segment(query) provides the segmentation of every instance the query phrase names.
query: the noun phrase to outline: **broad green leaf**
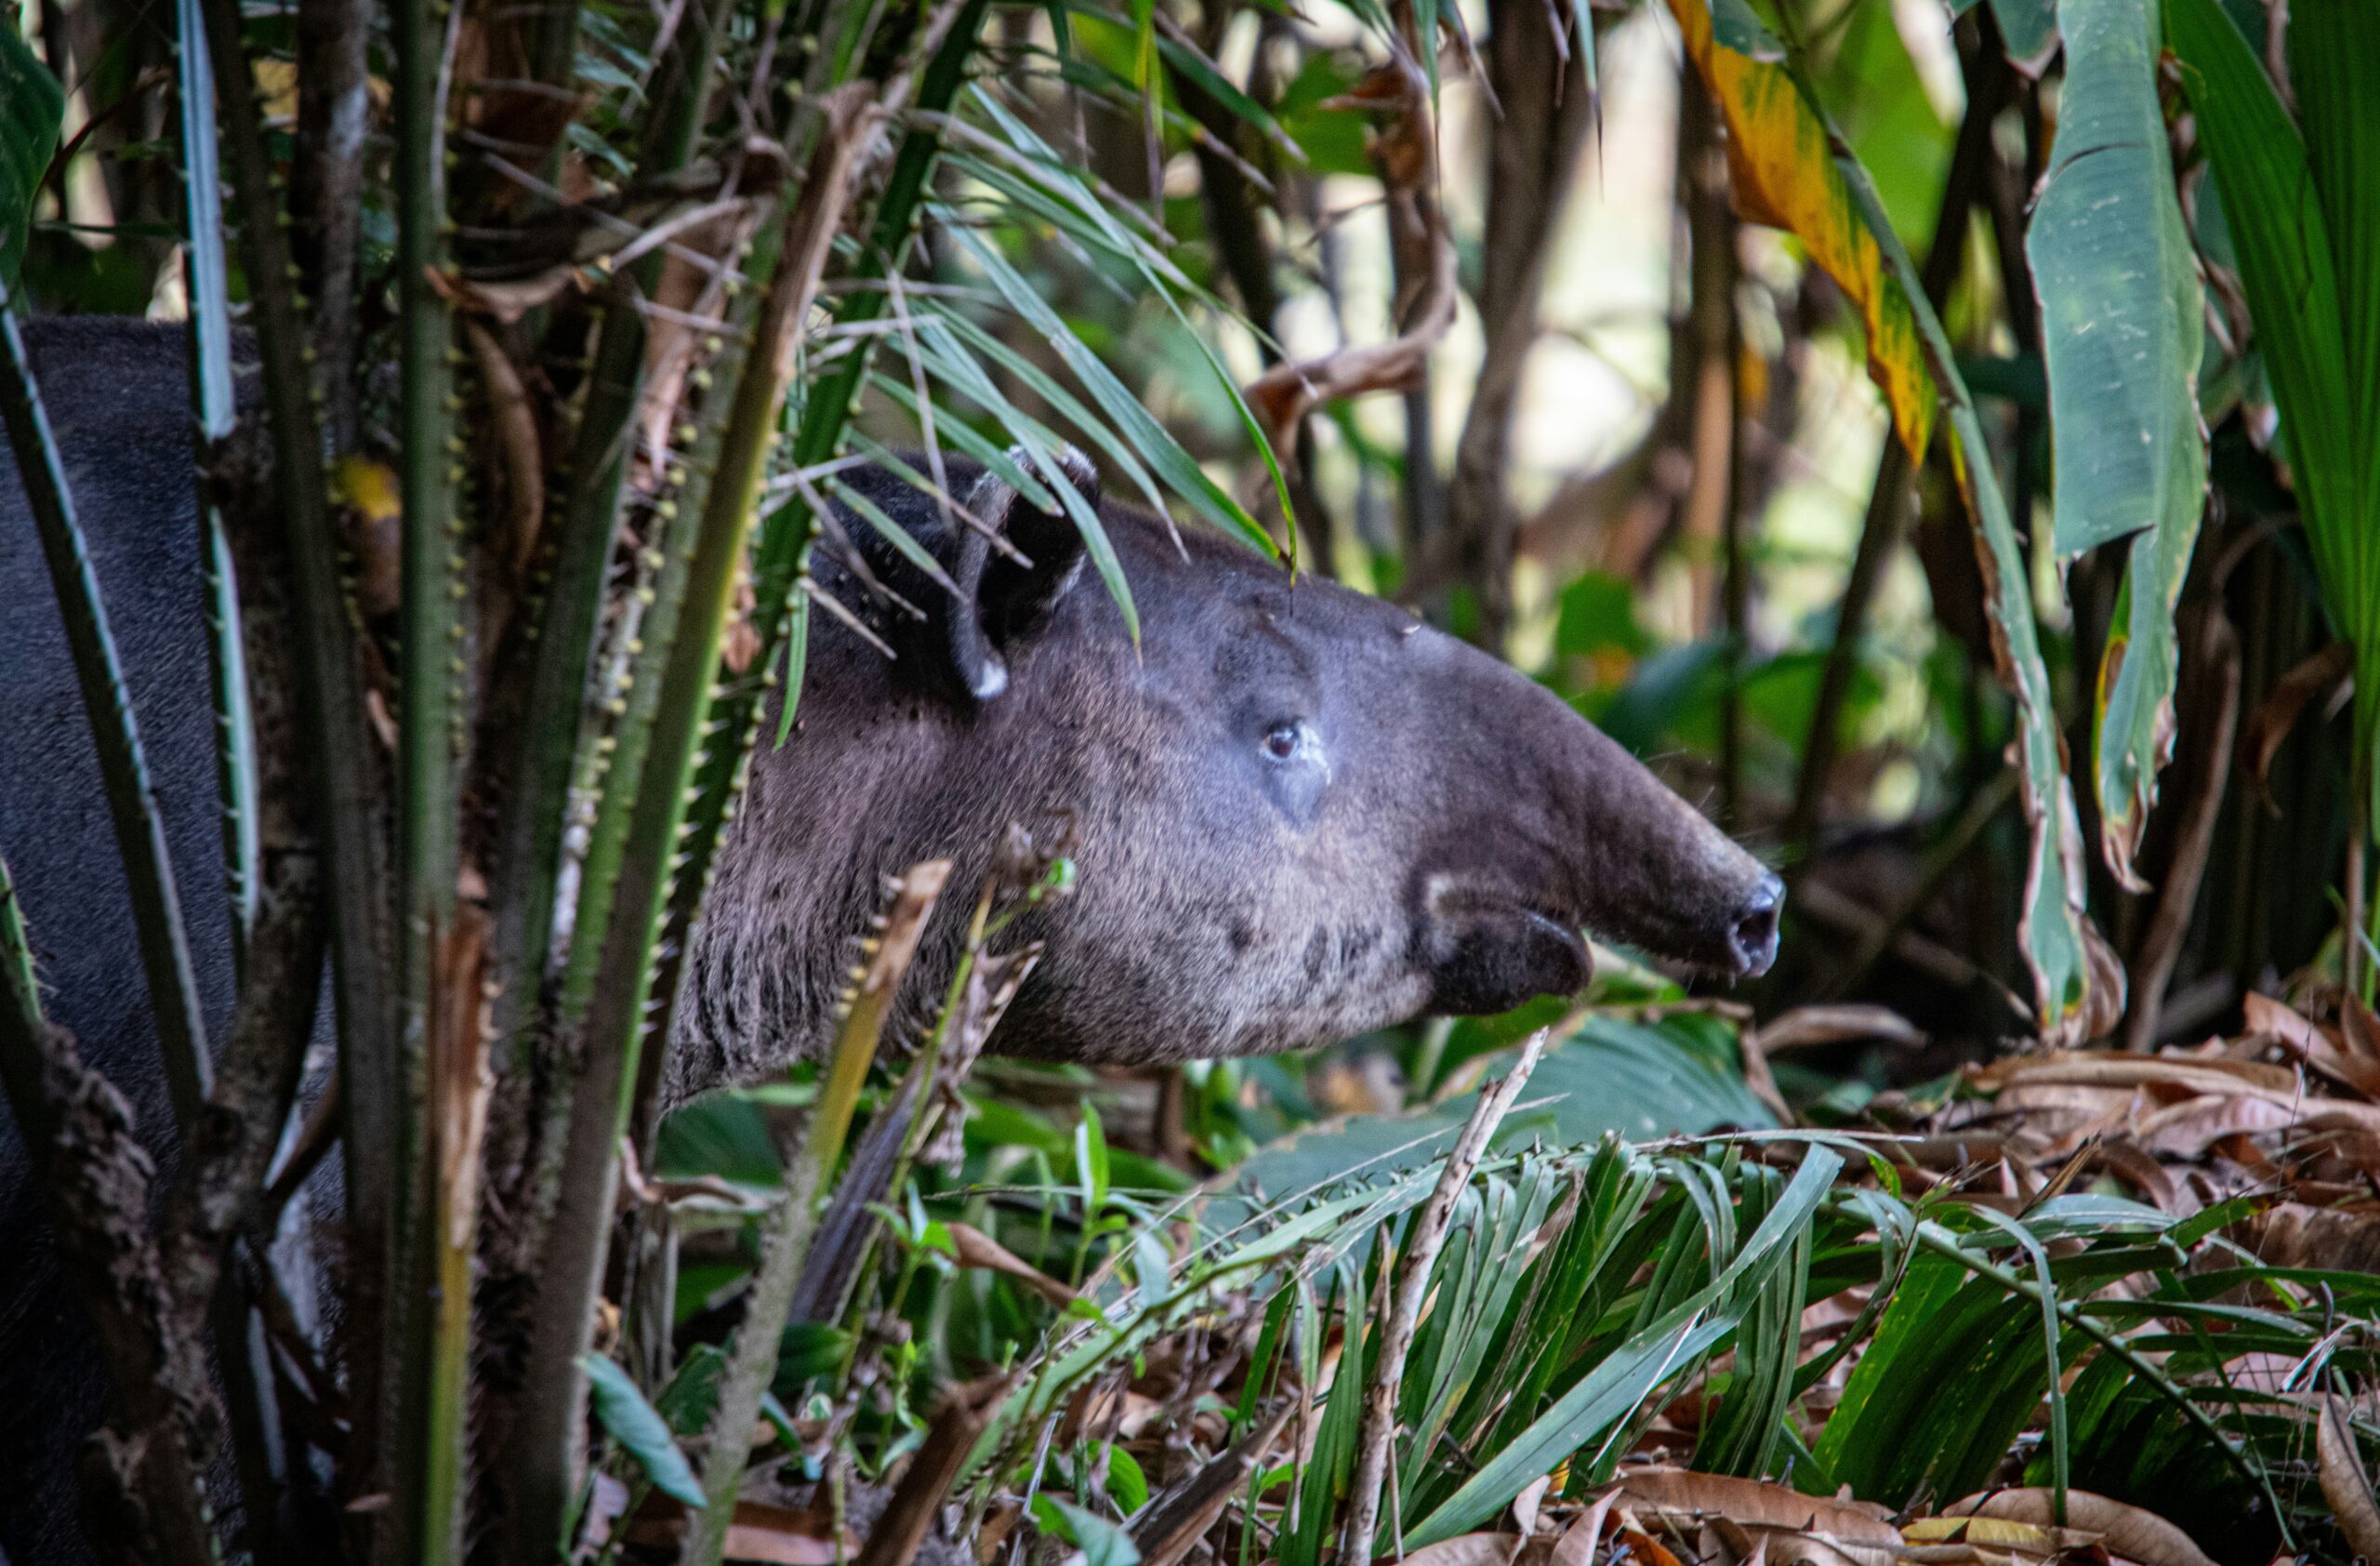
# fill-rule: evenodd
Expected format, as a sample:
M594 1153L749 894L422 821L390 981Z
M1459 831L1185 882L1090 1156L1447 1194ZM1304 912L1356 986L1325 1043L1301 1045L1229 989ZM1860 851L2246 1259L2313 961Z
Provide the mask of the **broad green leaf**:
M2206 487L2206 458L2194 383L2203 350L2203 298L2189 237L2177 202L2156 78L2159 28L2153 0L2064 0L2059 15L2067 49L2065 104L2054 161L2026 234L2038 295L2056 444L2055 537L2061 559L2129 537L2128 572L2097 678L2095 759L2105 860L2121 881L2139 886L2131 864L2156 795L2156 776L2174 752L2178 653L2173 617L2198 535Z
M1146 1475L1135 1457L1121 1445L1110 1443L1106 1452L1108 1488L1119 1508L1128 1518L1147 1505L1150 1494Z
M2294 0L2289 11L2288 66L2312 175L2328 229L2346 344L2346 359L2357 430L2367 432L2380 403L2380 97L2371 89L2380 75L2380 29L2369 6L2359 0ZM2360 495L2367 516L2380 500L2380 445L2360 441Z
M655 1489L690 1506L700 1508L707 1501L684 1455L676 1443L668 1425L622 1368L605 1356L590 1353L580 1356L579 1364L588 1378L595 1415L607 1432L638 1462Z
M13 19L0 19L0 283L13 286L23 257L34 197L57 147L63 113L63 94L57 80L23 41Z
M2067 19L2067 8L2056 0L1990 0L1990 8L2000 28L2007 57L2029 75L2039 77L2059 40L2060 28ZM2069 52L2067 83L2072 85L2072 33L2067 33ZM2061 95L2060 103L2071 107L2071 100Z
M725 1352L716 1344L698 1344L685 1355L669 1383L654 1400L654 1409L676 1434L687 1436L699 1435L707 1426L717 1405L721 1380L726 1365Z
M1999 676L2016 698L2023 804L2030 833L2018 936L2034 980L2036 1022L2045 1042L2076 1042L2088 1025L2089 957L2082 920L2082 844L2052 691L2032 612L2027 562L1990 458L1990 445L1940 323L1917 285L1917 271L1886 218L1871 179L1827 122L1806 83L1794 73L1742 0L1719 0L1718 23L1701 0L1670 0L1691 59L1728 120L1737 200L1755 220L1789 226L1860 306L1868 320L1871 371L1884 391L1904 445L1922 461L1938 405L1950 427L1950 454L1975 533Z
M1047 1534L1075 1545L1081 1552L1085 1566L1137 1566L1142 1557L1124 1529L1071 1502L1043 1493L1034 1498L1035 1523Z
M1834 135L1782 64L1783 51L1742 0L1669 0L1686 48L1728 124L1727 145L1736 205L1749 219L1791 231L1858 308L1867 332L1870 373L1884 395L1897 433L1914 459L1922 462L1936 416L1937 396L1928 380L1907 281L1892 272L1836 161Z

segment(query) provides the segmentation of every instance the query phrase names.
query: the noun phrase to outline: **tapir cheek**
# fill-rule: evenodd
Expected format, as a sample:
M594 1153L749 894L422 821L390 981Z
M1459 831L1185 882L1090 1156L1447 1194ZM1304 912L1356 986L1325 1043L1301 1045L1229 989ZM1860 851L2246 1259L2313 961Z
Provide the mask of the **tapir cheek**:
M1331 772L1326 761L1318 755L1301 755L1285 763L1261 763L1261 786L1271 805L1289 827L1300 831L1311 829L1320 821L1331 784Z
M1461 1015L1489 1015L1508 1010L1540 994L1573 994L1584 989L1593 972L1584 940L1539 915L1516 912L1466 922L1431 935L1432 1012Z

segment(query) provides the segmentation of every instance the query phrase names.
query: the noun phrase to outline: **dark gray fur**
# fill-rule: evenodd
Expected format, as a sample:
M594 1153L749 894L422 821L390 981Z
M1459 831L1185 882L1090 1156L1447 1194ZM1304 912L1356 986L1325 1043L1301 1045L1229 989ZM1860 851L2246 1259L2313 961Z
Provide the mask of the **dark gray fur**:
M229 1024L232 988L201 595L188 377L181 334L100 318L39 322L28 329L39 383L59 432L143 736L178 874L208 1025L216 1036ZM87 724L46 566L13 463L0 442L0 846L18 885L51 1015L133 1100L145 1141L171 1165L169 1114L128 896ZM10 1118L0 1116L0 1550L21 1566L84 1559L71 1466L77 1441L99 1420L102 1389L89 1332L60 1278L44 1206L30 1189L27 1153Z
M831 569L826 585L872 618L895 659L820 614L795 737L761 753L689 961L677 1016L671 1097L766 1075L824 1046L835 999L885 877L934 855L959 865L906 999L912 1019L942 989L966 911L1003 829L1070 816L1079 890L1023 931L1049 946L996 1042L1011 1052L1078 1060L1151 1061L1299 1048L1433 1012L1489 1012L1585 982L1580 926L1710 970L1757 971L1774 951L1775 879L1549 691L1391 605L1281 568L1245 549L1105 501L1099 511L1142 615L1137 650L1066 520L1042 514L971 464L952 462L951 484L1034 562L1012 564L890 474L866 470L853 480L926 543L967 591L957 602L844 516L877 574L928 614L919 621ZM151 750L213 1030L221 1032L231 1000L200 598L184 353L179 332L116 321L37 324L32 340ZM164 1089L122 874L61 629L12 465L0 460L0 843L16 873L56 1017L134 1099L153 1145L167 1143ZM60 1288L21 1146L9 1130L0 1145L0 1546L21 1566L82 1559L68 1474L73 1445L99 1411L89 1346Z

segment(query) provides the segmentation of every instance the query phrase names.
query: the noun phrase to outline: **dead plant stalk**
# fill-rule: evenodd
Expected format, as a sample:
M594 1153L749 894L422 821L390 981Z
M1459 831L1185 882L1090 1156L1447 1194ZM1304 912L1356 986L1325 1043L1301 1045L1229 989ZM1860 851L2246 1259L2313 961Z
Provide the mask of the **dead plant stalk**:
M1448 1234L1454 1209L1500 1124L1527 1084L1552 1031L1541 1028L1526 1040L1510 1072L1483 1095L1443 1166L1435 1188L1413 1222L1393 1291L1384 1300L1379 1360L1365 1406L1358 1462L1339 1559L1358 1564L1370 1560L1382 1494L1393 1450L1397 1404L1406 1360L1416 1333L1433 1268Z

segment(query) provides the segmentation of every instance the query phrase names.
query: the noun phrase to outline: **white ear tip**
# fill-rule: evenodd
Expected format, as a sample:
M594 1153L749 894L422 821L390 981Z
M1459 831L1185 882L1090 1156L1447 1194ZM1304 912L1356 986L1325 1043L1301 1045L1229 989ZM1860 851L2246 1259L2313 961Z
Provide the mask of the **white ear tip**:
M1080 493L1092 494L1098 482L1097 466L1073 443L1061 441L1051 454L1059 472L1056 476L1043 472L1033 450L1022 443L1012 445L1007 455L1018 467L1042 480L1045 484L1062 482L1068 484Z
M998 697L1007 689L1009 676L1004 661L993 655L987 654L971 682L971 693L979 700L989 700Z

